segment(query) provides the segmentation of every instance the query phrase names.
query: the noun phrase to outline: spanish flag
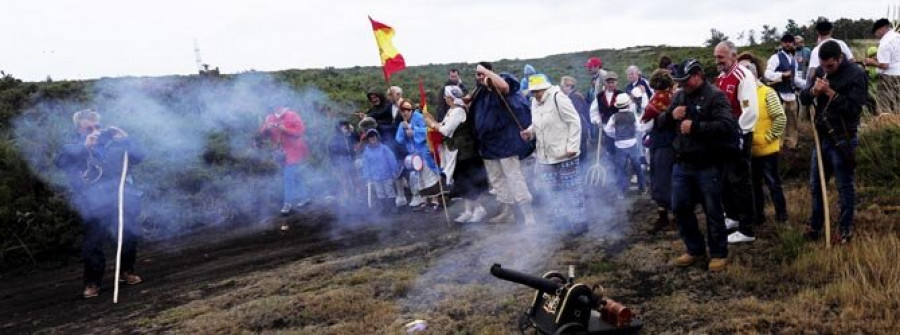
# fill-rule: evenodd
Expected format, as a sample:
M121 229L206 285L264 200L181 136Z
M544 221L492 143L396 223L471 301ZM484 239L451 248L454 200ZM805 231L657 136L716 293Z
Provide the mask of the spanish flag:
M443 135L436 129L427 127L426 138L428 148L435 158L435 161L439 166L441 163L439 146L443 143ZM429 114L425 89L423 83L423 78L419 77L418 83L420 96L420 104L423 115L425 114Z
M376 41L379 51L384 73L385 79L389 82L391 74L397 72L406 68L405 61L400 53L394 48L392 41L395 32L393 28L377 21L376 21L369 17L371 23L373 28Z

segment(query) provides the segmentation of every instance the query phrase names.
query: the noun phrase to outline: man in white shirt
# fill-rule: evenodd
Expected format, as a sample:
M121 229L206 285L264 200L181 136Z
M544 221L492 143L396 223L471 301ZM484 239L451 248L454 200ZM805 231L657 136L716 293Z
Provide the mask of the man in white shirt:
M817 23L815 27L818 37L817 46L812 50L809 61L809 67L807 72L806 72L808 80L814 76L815 68L819 67L820 61L818 54L820 46L827 41L832 40L838 43L846 60L853 62L853 55L851 50L847 44L841 40L835 39L832 37L833 25L829 20L824 20Z
M869 58L865 59L865 65L877 67L878 81L876 89L876 104L880 113L900 113L900 35L893 28L889 20L884 17L875 22L873 26L873 34L880 39L876 58Z
M798 109L796 91L803 88L805 84L804 78L799 78L799 65L794 56L796 52L794 35L784 34L781 39L782 48L768 59L766 69L764 74L765 78L773 89L778 92L782 105L787 116L787 122L784 139L784 147L791 149L796 148L798 137Z

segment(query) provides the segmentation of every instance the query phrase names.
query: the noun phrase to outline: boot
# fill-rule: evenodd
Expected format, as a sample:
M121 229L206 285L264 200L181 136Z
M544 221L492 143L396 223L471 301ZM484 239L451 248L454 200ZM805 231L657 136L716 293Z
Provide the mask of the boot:
M536 221L534 215L533 209L531 203L523 203L519 205L521 211L523 215L523 224L527 226L536 226Z
M491 218L486 222L490 223L510 223L515 221L514 215L512 211L511 205L503 203L500 206L500 213Z
M658 214L658 218L653 224L648 233L654 234L659 232L669 227L671 223L670 222L668 216L668 211L664 208L661 207L657 209Z

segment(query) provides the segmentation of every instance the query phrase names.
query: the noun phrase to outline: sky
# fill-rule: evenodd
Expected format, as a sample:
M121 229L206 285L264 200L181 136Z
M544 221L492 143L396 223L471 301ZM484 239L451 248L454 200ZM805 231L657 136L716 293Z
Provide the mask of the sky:
M380 61L367 15L396 29L394 44L410 66L434 63L490 61L506 58L533 58L562 53L640 45L700 46L710 35L710 28L719 29L734 39L740 31L755 29L758 33L764 23L783 29L789 17L802 24L821 16L836 18L877 18L885 16L889 5L899 5L900 1L887 0L825 1L808 0L758 1L722 1L546 0L450 0L422 1L410 0L382 1L347 0L315 1L262 0L254 1L225 0L211 1L177 0L134 1L122 0L5 0L0 3L0 70L26 81L100 78L104 77L181 75L196 73L195 40L203 62L219 67L224 74L252 70L267 71L329 67L378 66Z

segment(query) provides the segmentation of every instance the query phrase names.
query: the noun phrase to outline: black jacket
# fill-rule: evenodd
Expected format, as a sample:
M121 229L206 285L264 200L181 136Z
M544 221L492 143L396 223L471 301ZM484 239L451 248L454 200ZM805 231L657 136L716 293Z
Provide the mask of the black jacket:
M740 129L732 114L732 108L724 93L707 82L690 94L686 94L683 90L676 93L672 103L668 109L657 117L656 121L659 126L669 130L674 130L677 135L672 144L676 154L676 160L699 167L706 167L719 164L724 162L736 153L734 144L735 136L740 136ZM691 119L693 123L689 135L681 134L679 129L681 121L675 120L672 116L672 111L679 106L686 106L688 110L686 119Z
M394 122L392 114L391 104L386 98L384 94L375 91L367 92L367 98L372 95L376 95L380 100L380 104L376 106L372 106L366 113L366 115L375 119L381 126L385 125L392 126Z
M802 91L800 97L802 104L809 105L815 101L815 108L816 114L815 121L816 129L825 140L839 141L851 139L856 137L860 121L862 107L867 101L868 84L866 74L858 67L845 59L839 66L836 72L827 76L830 85L837 93L829 104L827 95L821 93L817 98L812 95L811 90L816 78L821 78L825 75L823 67L818 67L814 76L808 83L807 88Z

